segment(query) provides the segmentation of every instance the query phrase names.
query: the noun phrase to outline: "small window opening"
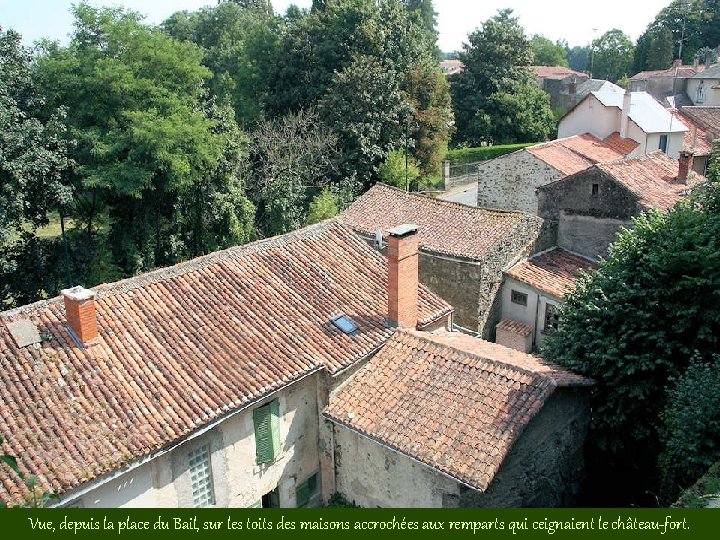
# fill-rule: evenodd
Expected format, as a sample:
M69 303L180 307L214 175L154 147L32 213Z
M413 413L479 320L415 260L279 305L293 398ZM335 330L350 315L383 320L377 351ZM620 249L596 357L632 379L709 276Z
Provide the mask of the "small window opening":
M511 302L518 305L527 306L527 300L528 298L527 294L515 290L511 290Z
M599 193L599 184L595 183L593 183L592 186L592 194L593 196L597 196Z
M669 135L665 134L660 136L659 145L659 149L665 153L667 153L668 141L668 136Z

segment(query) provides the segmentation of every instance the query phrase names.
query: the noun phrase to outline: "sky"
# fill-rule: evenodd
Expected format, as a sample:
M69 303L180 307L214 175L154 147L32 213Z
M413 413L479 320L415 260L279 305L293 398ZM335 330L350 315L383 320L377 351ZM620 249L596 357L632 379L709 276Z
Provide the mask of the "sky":
M533 34L541 34L553 40L564 39L572 46L589 44L594 37L598 37L608 30L618 27L635 41L662 8L668 5L671 0L606 0L591 2L579 0L433 0L438 13L439 47L446 52L460 50L468 34L500 9L507 7L512 8L529 36ZM0 27L14 29L22 34L26 44L30 46L35 40L45 37L67 42L73 21L69 7L78 0L0 0ZM121 5L145 14L149 23L160 23L177 10L195 10L203 6L217 4L216 0L89 0L92 5ZM271 0L276 13L284 13L290 3L305 9L311 5L312 0Z

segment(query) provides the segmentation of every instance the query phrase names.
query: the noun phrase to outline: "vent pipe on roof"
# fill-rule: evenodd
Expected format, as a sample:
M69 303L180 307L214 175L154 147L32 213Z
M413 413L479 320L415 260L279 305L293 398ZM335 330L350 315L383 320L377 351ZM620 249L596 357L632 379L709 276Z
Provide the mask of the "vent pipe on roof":
M77 339L84 345L96 339L99 335L96 318L96 312L94 300L95 296L94 292L81 286L77 286L72 288L61 291L64 299L65 308L68 327L71 329Z
M419 244L416 225L404 224L388 231L388 320L394 326L409 328L415 328L418 321L418 287L419 283L418 272Z

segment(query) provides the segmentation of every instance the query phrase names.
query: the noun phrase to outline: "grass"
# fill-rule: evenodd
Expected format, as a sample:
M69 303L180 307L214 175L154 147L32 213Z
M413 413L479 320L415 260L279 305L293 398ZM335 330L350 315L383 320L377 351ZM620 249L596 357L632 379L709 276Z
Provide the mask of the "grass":
M52 238L60 236L62 231L61 230L60 215L56 212L54 212L49 215L49 221L48 225L39 228L35 231L35 235L39 238ZM66 230L74 228L75 224L74 220L71 218L65 218L65 226Z
M711 499L720 498L720 462L716 462L708 471L705 475L698 480L694 485L683 492L678 500L673 506L684 508L706 508Z

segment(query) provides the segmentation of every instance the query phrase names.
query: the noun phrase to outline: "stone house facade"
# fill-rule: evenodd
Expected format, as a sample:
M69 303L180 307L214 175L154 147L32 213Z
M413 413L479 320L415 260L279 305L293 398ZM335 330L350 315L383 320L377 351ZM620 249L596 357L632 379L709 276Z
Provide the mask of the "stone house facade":
M349 207L339 218L367 240L382 251L385 245L386 231L396 223L412 223L418 226L420 247L420 281L454 307L454 325L479 333L486 339L494 339L494 329L500 317L499 293L503 269L526 256L536 248L542 223L537 217L526 213L489 210L443 201L418 194L410 193L382 184L376 184Z
M610 134L603 141L588 133L536 145L478 164L478 189L477 206L483 208L494 208L511 211L521 211L537 215L538 209L536 192L537 188L589 167L598 162L616 160L624 157L633 151L637 146L636 142L621 139L617 134Z
M688 153L678 162L660 151L645 156L595 165L588 169L542 187L538 189L539 214L546 222L549 231L553 231L556 245L571 252L595 259L603 256L621 226L630 227L632 217L649 208L667 211L686 194L690 187L701 178L692 172L691 157Z
M535 76L539 87L549 95L551 107L555 110L565 112L571 109L586 97L589 93L598 91L625 92L622 88L606 80L590 78L588 74L580 72L561 66L530 66Z

